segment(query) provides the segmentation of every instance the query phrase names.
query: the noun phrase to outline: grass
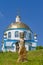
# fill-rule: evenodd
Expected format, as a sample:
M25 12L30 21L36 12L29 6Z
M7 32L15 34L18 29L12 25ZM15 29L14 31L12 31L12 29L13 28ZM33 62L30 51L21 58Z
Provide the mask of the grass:
M8 52L0 53L0 65L43 65L43 50L37 50L35 51L29 51L27 54L28 62L23 62L17 63L18 55L17 53Z

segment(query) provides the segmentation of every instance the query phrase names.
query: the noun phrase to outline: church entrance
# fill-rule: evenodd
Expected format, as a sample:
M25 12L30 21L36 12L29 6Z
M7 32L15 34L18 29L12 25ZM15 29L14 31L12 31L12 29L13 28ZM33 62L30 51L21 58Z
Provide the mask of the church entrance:
M16 51L20 50L19 49L19 42L16 42Z

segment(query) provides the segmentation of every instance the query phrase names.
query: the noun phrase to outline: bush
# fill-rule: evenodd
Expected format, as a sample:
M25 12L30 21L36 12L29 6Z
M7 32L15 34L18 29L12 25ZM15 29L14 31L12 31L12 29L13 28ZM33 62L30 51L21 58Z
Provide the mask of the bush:
M43 49L43 46L38 46L37 45L36 50Z

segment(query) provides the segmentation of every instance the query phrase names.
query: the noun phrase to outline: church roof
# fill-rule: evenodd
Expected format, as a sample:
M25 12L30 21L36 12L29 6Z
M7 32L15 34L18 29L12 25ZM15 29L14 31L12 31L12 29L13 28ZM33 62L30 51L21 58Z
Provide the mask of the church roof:
M13 24L9 25L8 29L17 28L24 28L30 30L31 30L30 27L25 24L21 22L14 22L16 23L11 23Z
M21 19L19 15L18 17L17 15L16 20L13 24L12 22L11 25L9 25L8 29L20 28L24 28L30 30L32 32L30 28L30 27L25 24L21 22Z

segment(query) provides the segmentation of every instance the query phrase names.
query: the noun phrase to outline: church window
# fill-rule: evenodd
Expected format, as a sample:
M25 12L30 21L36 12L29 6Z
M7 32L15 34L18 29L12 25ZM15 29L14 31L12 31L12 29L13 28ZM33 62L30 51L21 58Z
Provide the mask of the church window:
M31 33L29 33L29 39L31 39Z
M24 38L26 38L27 33L28 32L24 31Z
M8 32L8 38L11 38L11 32Z
M19 37L19 35L18 31L15 31L15 37Z

